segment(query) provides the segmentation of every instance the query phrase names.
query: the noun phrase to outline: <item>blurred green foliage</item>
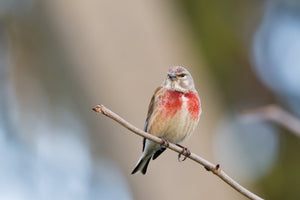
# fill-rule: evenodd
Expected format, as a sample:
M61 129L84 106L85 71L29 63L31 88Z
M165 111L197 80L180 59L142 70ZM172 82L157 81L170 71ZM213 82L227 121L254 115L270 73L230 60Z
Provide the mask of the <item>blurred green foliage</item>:
M281 137L284 141L280 150L280 154L276 165L274 166L272 171L257 184L263 189L267 199L281 200L283 199L296 200L300 199L300 193L299 189L300 181L300 175L299 171L300 161L298 154L300 145L299 137L297 137L293 134L283 130L284 136L285 137Z
M201 49L201 54L203 54L209 70L216 79L225 101L230 105L240 104L240 102L250 102L259 99L263 101L270 98L270 94L257 79L251 70L249 56L251 56L251 43L255 26L255 19L260 18L259 8L260 2L252 2L232 0L230 1L206 1L202 0L198 1L178 1L178 5L185 10L186 16L194 36L196 49ZM260 95L256 96L252 95L254 91Z

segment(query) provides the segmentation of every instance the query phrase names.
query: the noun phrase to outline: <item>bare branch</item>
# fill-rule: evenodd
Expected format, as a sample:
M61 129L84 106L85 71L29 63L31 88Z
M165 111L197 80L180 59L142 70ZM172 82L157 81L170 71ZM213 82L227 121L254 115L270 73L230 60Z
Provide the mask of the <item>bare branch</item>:
M225 173L224 171L220 169L220 165L219 164L215 165L197 155L193 153L192 153L187 157L205 167L208 171L210 171L214 174L219 177L237 191L250 199L255 200L264 200L245 188L239 184ZM160 144L164 143L162 139L143 131L134 126L107 108L102 105L98 105L92 109L94 110L94 111L104 115L114 120L137 135L144 137L150 140L159 144ZM175 144L169 143L169 144L168 148L178 153L184 152L183 151L183 149Z
M253 120L265 120L274 122L284 127L289 130L297 136L300 137L300 120L283 109L277 105L268 105L263 107L247 110L241 112L243 116Z

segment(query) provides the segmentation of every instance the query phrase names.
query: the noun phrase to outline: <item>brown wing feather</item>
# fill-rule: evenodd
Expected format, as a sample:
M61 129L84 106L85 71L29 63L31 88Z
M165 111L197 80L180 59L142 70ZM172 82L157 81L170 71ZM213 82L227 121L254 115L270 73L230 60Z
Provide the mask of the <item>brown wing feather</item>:
M144 128L144 131L147 132L148 127L148 123L153 112L154 108L155 96L158 96L156 95L162 88L161 86L157 88L156 89L151 99L150 103L148 107L148 111L146 120ZM144 151L146 139L144 137L143 142L143 151Z

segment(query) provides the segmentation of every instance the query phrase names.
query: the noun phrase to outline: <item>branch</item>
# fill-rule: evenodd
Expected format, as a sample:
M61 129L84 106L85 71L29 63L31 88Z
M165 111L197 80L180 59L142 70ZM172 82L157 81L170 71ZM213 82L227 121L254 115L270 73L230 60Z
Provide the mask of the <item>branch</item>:
M255 200L264 200L245 188L239 184L225 173L224 171L220 169L220 165L219 164L215 165L197 155L193 153L191 153L188 157L192 160L200 164L205 167L208 171L210 171L221 179L228 184L237 191L250 199ZM92 109L94 110L94 111L104 115L114 120L120 124L134 133L138 135L148 139L159 144L160 144L164 143L162 139L143 131L132 125L116 114L107 108L102 105L98 105ZM168 148L178 153L182 153L183 149L174 144L170 143L169 144Z
M296 135L296 136L300 137L300 120L277 105L268 105L263 107L242 111L241 114L245 117L249 117L249 119L258 120L265 120L274 122L284 127Z

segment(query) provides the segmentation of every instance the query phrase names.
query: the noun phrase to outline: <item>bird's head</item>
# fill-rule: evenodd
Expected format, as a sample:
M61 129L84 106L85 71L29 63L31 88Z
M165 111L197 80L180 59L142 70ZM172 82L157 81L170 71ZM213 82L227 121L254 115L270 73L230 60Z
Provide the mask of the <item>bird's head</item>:
M171 67L168 71L167 77L163 83L162 86L167 89L185 93L187 93L190 91L195 89L194 87L194 83L193 79L191 75L184 67L180 66L173 66L175 67Z

